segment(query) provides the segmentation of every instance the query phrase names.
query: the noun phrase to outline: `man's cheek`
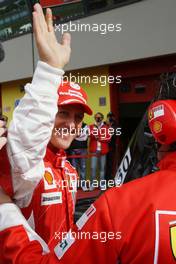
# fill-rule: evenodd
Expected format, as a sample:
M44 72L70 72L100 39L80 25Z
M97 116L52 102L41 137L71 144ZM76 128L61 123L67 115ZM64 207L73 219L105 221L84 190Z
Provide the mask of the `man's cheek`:
M82 120L77 126L78 131L80 128L81 130L82 124Z

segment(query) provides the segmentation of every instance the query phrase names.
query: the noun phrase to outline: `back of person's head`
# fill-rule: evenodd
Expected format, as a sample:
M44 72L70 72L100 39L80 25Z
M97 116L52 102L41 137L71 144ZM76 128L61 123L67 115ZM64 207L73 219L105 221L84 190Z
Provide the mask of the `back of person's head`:
M107 118L114 118L116 116L112 113L114 112L110 112L107 114Z
M151 104L148 111L148 120L150 129L153 135L157 142L164 145L168 145L173 144L176 140L176 100L160 100Z
M171 73L167 73L163 74L160 76L161 80L161 86L157 95L156 101L152 103L149 107L148 112L148 123L153 136L157 142L163 145L170 145L176 142L176 73L172 72Z

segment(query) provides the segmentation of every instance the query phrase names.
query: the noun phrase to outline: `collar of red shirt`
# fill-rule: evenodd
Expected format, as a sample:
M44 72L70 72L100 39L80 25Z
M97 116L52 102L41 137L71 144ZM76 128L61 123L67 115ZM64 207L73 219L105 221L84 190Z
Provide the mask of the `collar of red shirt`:
M65 166L66 158L66 154L64 150L63 149L59 149L59 150L54 147L50 144L49 144L47 148L45 157L45 161L51 162L54 167L57 168L64 168Z

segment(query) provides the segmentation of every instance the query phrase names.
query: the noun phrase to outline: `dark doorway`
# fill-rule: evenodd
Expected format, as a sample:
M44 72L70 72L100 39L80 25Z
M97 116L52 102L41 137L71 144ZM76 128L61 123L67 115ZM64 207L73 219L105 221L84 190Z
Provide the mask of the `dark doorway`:
M121 142L121 153L122 157L125 151L132 136L140 122L150 102L142 102L138 103L126 103L120 104L119 111L120 121L120 125L122 129Z

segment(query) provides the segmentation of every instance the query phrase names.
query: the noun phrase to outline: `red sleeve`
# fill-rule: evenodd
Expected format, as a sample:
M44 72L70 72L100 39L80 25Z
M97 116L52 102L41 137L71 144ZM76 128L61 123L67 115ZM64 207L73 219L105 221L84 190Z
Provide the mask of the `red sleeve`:
M31 263L40 264L52 264L59 263L58 259L57 258L54 253L49 253L45 255L43 255L43 251L42 247L39 242L35 240L31 241L30 241L26 232L23 226L16 226L4 230L0 232L0 263L3 264L27 264Z

